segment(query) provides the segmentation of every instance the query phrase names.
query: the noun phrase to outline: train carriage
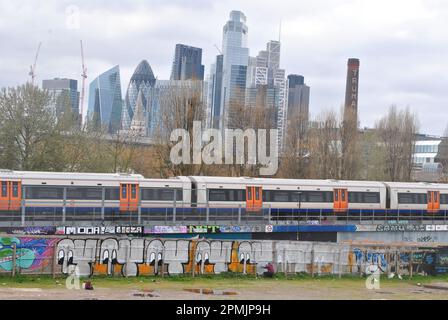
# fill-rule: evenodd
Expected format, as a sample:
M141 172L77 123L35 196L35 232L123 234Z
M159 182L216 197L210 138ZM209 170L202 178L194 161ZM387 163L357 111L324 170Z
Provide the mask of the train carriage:
M154 221L174 222L187 221L222 221L245 217L264 218L267 212L274 218L281 220L295 219L299 215L335 215L341 217L363 216L392 217L401 214L414 217L421 215L434 216L447 213L448 207L448 184L359 181L279 179L267 178L184 176L165 179L147 179L137 174L58 173L54 172L33 172L0 170L0 210L3 221L22 221L22 225L30 221L52 221L56 222L85 221L103 221L137 223L150 223Z

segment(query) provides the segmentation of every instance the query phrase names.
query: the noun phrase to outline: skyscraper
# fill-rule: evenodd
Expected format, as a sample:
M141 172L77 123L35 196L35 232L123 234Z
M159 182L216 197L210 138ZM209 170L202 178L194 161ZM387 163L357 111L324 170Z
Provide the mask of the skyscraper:
M106 127L109 133L116 133L121 127L122 102L119 65L118 65L100 75L89 84L89 98L87 119L96 127Z
M360 63L359 59L352 58L348 59L347 67L348 65L347 72L346 92L345 97L344 120L347 122L352 115L354 121L357 123L358 99L358 94L359 72L359 67Z
M223 76L221 96L220 110L219 114L220 118L220 128L232 127L232 119L239 116L232 110L236 107L245 105L246 75L249 57L249 50L247 46L248 28L246 24L246 17L241 11L231 11L230 16L230 20L223 26L223 41L222 45L223 61Z
M218 55L216 58L216 63L212 65L209 78L209 97L208 104L210 111L210 115L209 126L216 129L220 128L221 122L221 116L222 110L221 106L222 100L223 78L223 55Z
M171 80L204 80L204 67L202 64L202 49L194 47L181 44L176 44L174 57L171 75Z
M146 60L142 60L138 65L135 70L130 80L127 91L125 99L124 106L122 113L121 125L121 129L125 130L129 129L134 116L134 112L136 108L137 100L141 91L142 93L143 112L147 114L148 110L147 103L151 87L153 87L156 81L152 70L149 64Z
M285 70L280 68L280 42L272 40L267 43L265 50L260 51L257 57L250 57L247 75L246 104L248 107L259 106L263 106L272 110L271 121L272 119L272 128L278 128L278 141L279 149L281 149L283 137L283 133L285 128L284 120L285 116L285 107L286 83Z
M148 115L147 135L152 138L158 138L158 134L166 135L166 129L172 130L174 128L164 128L166 123L165 119L176 115L171 114L170 112L178 112L180 108L184 107L187 108L185 101L199 98L201 101L194 102L202 105L204 97L204 81L196 80L156 80L155 86L151 87L148 103L149 110Z
M57 116L61 115L65 110L68 106L70 108L75 120L79 120L79 93L77 90L77 80L62 78L53 78L55 79L43 80L42 83L42 88L48 90L51 96L51 101L50 106Z
M304 76L292 74L288 76L288 81L287 79L288 87L287 112L286 117L288 124L293 121L296 123L293 125L298 125L301 134L304 134L307 128L309 119L309 109L310 87L304 83Z

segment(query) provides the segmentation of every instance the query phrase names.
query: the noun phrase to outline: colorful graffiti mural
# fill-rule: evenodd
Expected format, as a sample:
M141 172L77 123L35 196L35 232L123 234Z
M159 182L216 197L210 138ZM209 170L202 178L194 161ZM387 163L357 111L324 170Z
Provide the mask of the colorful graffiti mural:
M11 271L13 268L13 253L15 245L16 256L15 260L16 268L21 269L25 269L32 271L44 268L50 263L53 255L54 244L57 243L58 239L28 238L20 237L22 238L10 237L2 237L0 240L0 270L7 271Z
M377 265L384 273L389 265L396 262L384 249L360 247L353 247L349 244L285 241L256 240L239 241L190 239L126 238L111 237L107 238L74 237L58 238L43 238L31 237L8 237L0 238L0 271L12 271L14 262L17 269L32 273L42 272L46 268L55 273L69 274L75 266L81 276L105 275L110 276L139 276L181 274L216 274L227 272L249 274L263 274L263 267L270 262L274 264L277 272L306 272L316 274L356 273L370 265ZM409 255L403 254L398 259L399 263L409 264ZM414 264L427 259L416 254L413 260ZM13 256L15 250L15 262Z

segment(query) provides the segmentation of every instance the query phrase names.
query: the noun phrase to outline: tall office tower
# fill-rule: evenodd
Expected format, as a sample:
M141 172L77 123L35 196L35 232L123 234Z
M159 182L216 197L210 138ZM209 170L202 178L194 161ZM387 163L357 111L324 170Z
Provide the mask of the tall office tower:
M87 119L97 128L105 127L109 133L115 133L121 128L122 101L120 77L120 72L118 65L100 75L89 84L89 98Z
M133 119L137 101L140 92L142 92L142 96L143 110L145 113L147 110L147 102L151 86L152 88L156 81L152 70L149 64L146 60L142 60L138 65L135 70L130 80L128 87L122 112L121 123L121 129L125 130L129 130L131 123Z
M260 51L256 58L250 58L247 76L246 103L247 107L259 106L263 106L272 110L272 128L278 128L278 139L279 149L281 149L283 139L285 110L286 81L285 70L280 68L280 42L271 40L267 43L266 50Z
M352 120L357 124L358 102L358 94L359 72L359 67L360 63L359 59L351 58L348 59L348 63L346 89L344 113L344 121Z
M42 83L42 88L47 90L51 96L51 101L49 106L55 114L55 115L59 116L66 111L67 106L71 110L74 120L78 121L80 116L79 113L79 96L80 94L77 90L77 80L62 78L53 78L55 79L43 80Z
M204 67L202 64L202 49L194 47L181 44L176 44L174 58L172 68L171 76L170 80L204 80Z
M147 120L147 135L152 138L160 138L161 133L163 138L167 134L166 130L171 130L174 128L165 128L165 118L171 116L169 112L187 105L184 101L200 98L201 101L197 101L198 106L203 106L204 100L204 86L208 85L203 83L205 81L195 80L156 80L155 85L150 89L150 93L148 101L149 106L146 118ZM173 105L173 101L177 104L178 105Z
M308 128L309 114L309 109L310 87L304 83L304 76L292 74L288 75L287 86L288 84L287 107L286 120L287 124L286 129L291 125L300 126L298 127L300 134L304 134Z
M249 57L249 50L247 46L248 28L246 24L246 17L241 11L231 11L230 16L230 20L223 26L223 41L222 45L223 61L223 73L221 99L219 117L220 115L220 128L233 127L232 123L238 116L237 109L245 105L246 76Z
M221 106L222 101L223 79L223 66L224 56L219 54L216 58L216 62L212 65L210 73L209 84L209 100L208 104L209 112L209 128L219 129L221 124L222 109Z

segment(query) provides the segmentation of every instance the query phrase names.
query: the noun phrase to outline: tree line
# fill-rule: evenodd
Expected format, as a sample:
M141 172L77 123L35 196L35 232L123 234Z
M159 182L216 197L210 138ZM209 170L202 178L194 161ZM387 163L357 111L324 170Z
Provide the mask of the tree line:
M81 127L77 116L72 115L69 100L63 109L56 112L49 107L52 98L49 92L28 83L14 88L3 88L0 93L0 168L15 170L83 172L120 172L139 173L147 177L166 177L184 175L254 176L259 173L257 165L234 164L228 165L180 164L174 166L170 161L170 151L175 143L169 140L169 133L177 127L192 131L193 121L201 121L205 127L207 114L201 90L195 87L169 91L160 97L159 121L151 144L142 143L138 134L131 131L108 134L107 129L96 126L88 122ZM285 139L279 161L279 167L276 178L374 180L387 181L412 181L413 156L418 125L418 117L407 108L401 109L392 104L386 114L379 118L372 129L359 130L355 119L347 121L351 116L332 110L323 111L310 121L297 112L288 114ZM272 121L273 108L262 103L249 107L237 102L230 105L228 125L233 128L274 129L277 121Z

